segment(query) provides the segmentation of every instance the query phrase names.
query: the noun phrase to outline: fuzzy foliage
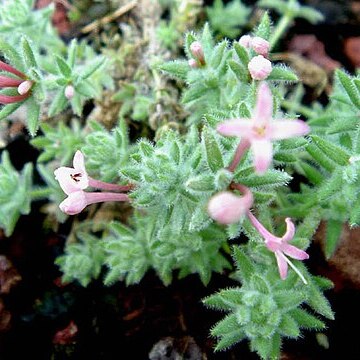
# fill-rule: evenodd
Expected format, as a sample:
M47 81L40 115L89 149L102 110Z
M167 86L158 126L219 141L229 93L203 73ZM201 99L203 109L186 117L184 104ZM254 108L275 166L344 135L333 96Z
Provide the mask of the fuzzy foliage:
M273 267L269 267L268 264L253 261L240 247L234 247L233 254L237 269L235 276L241 283L241 287L227 288L203 300L206 306L229 313L211 329L211 334L219 339L215 350L223 350L242 340L249 339L251 351L256 351L262 359L271 359L279 358L282 338L299 338L302 334L301 329L307 329L321 330L325 328L325 323L309 312L309 306L313 310L328 318L332 319L333 315L326 300L321 291L331 287L331 282L319 277L313 277L310 284L305 287L294 273L290 274L285 281L281 280ZM259 249L258 258L264 257ZM318 299L318 303L314 304L314 297Z
M21 214L29 214L30 210L31 198L29 194L32 184L32 164L26 164L21 172L18 172L12 165L8 154L5 150L2 154L0 165L0 227L4 229L6 236L10 236L13 231L17 221Z
M106 256L105 262L109 269L105 279L105 284L111 284L116 281L123 280L128 284L138 283L149 268L154 269L162 281L167 285L171 282L174 270L178 270L178 276L181 278L194 273L198 273L203 283L207 284L210 280L212 272L222 272L225 268L229 268L230 264L222 254L221 249L226 242L226 235L217 225L212 225L196 233L185 232L177 234L169 232L160 236L154 226L158 213L149 214L145 218L140 211L132 220L132 227L126 227L120 223L114 221L110 226L110 235L104 238L104 245Z

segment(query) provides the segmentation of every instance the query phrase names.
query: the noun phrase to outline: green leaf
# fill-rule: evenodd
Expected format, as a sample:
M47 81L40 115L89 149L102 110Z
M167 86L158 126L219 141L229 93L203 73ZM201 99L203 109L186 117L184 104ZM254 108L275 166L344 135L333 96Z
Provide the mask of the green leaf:
M358 108L356 109L360 109L360 97L359 92L355 85L354 84L353 80L344 72L343 71L338 69L335 73L340 82L347 94L352 103Z
M232 59L228 61L228 65L240 82L244 82L246 83L248 79L248 73L247 69Z
M202 134L202 142L205 152L207 163L212 172L215 173L219 170L224 167L222 155L219 145L215 137L210 128L204 127Z
M102 66L105 62L105 58L101 57L102 58L95 59L92 63L88 64L84 70L80 75L83 79L87 79L89 77Z
M210 60L210 64L213 68L217 68L221 63L222 61L227 48L228 42L225 40L223 40L223 41L216 45L215 49L214 49Z
M280 323L279 328L281 335L292 338L298 338L300 335L300 329L297 323L290 315L286 314L284 314Z
M36 68L38 66L37 65L34 54L28 41L25 37L22 37L21 42L23 57L26 69L27 68L32 68L32 67Z
M177 60L174 61L166 62L158 66L159 67L157 68L173 77L183 80L187 80L187 75L190 69L190 68L189 64L185 61Z
M290 314L292 317L297 323L301 328L320 330L324 329L325 328L325 324L317 318L314 316L309 314L309 313L302 309L295 309L290 312Z
M0 39L0 52L9 62L11 64L16 68L21 71L23 71L23 63L20 56L18 51L15 50L11 45Z
M56 95L55 96L50 106L48 111L48 115L51 117L61 112L61 111L65 109L65 108L68 104L68 99L66 98L64 93L64 89L60 89Z
M238 41L236 41L233 43L233 47L240 61L244 67L246 70L249 62L249 56L247 51L244 47L240 45Z
M27 126L31 136L35 136L39 126L40 118L40 106L33 98L29 98L26 104L27 106Z
M214 179L212 175L198 175L198 176L188 179L185 185L190 191L200 192L204 192L213 191L214 189Z
M315 144L326 156L337 164L342 166L346 166L349 165L349 161L350 155L345 149L336 145L332 142L325 140L325 139L315 135L311 135L311 138Z
M239 271L240 276L245 280L248 281L252 278L251 277L255 272L255 267L248 256L246 256L244 252L241 250L239 246L234 246L233 249L233 257L236 263L236 266Z
M335 251L339 241L343 227L343 223L339 221L333 220L331 220L331 219L327 221L326 227L325 248L325 254L327 259L328 259L332 256Z
M296 82L299 80L296 74L289 68L287 68L283 66L274 66L270 74L267 79L268 80L281 81L285 81Z
M15 102L17 103L8 104L2 107L0 111L0 120L7 118L7 117L18 109L23 103L24 102Z
M65 62L65 60L58 55L55 56L56 63L60 72L66 79L70 79L72 74L72 70L69 65Z
M260 23L257 28L254 35L262 38L266 40L269 40L271 32L271 27L270 29L271 22L269 16L267 12L266 11L262 18Z

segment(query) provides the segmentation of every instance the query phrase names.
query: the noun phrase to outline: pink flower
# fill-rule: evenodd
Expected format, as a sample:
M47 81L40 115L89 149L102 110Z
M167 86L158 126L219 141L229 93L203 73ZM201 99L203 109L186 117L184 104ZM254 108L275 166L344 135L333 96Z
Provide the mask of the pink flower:
M270 61L262 56L263 55L260 55L253 57L248 64L248 69L253 80L263 80L267 78L270 74L272 70L272 65Z
M275 254L281 279L284 280L287 276L288 268L288 264L294 269L301 278L306 285L306 281L301 273L300 273L286 256L286 255L294 259L301 260L309 259L309 255L304 251L288 243L291 239L292 240L295 234L295 227L293 223L289 217L285 219L287 226L285 234L281 237L277 237L270 233L256 218L249 210L247 214L253 225L262 237L264 238L266 247Z
M128 195L120 193L115 193L105 192L107 193L99 192L86 192L82 190L71 192L68 196L59 206L61 211L69 215L75 215L81 212L86 207L91 204L109 201L129 201Z
M244 193L244 196L238 196L228 191L221 192L217 194L211 198L208 204L208 212L211 218L222 224L229 224L234 223L240 220L246 213L252 205L253 201L253 197L251 192L247 189Z
M273 102L271 92L267 84L263 82L259 87L256 106L253 115L252 119L241 118L228 120L218 125L217 129L220 134L227 136L237 136L243 139L251 148L253 155L255 169L257 173L262 174L268 169L272 160L272 141L290 138L307 134L310 130L309 126L304 122L300 120L293 120L281 119L272 121Z
M55 177L63 191L68 195L75 192L85 189L89 186L89 179L85 168L84 157L82 153L78 150L75 154L73 161L73 168L65 167L60 167L54 171Z
M260 37L254 37L251 41L251 46L256 53L265 57L266 55L267 57L270 47L270 45L268 41Z

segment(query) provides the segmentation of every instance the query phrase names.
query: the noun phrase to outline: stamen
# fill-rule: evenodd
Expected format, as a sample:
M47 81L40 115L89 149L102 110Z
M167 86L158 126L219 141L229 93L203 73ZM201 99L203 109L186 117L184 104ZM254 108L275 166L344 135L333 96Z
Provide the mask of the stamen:
M278 255L284 258L285 260L290 266L298 275L301 279L306 286L308 284L306 280L299 270L295 267L295 266L282 252L278 252Z

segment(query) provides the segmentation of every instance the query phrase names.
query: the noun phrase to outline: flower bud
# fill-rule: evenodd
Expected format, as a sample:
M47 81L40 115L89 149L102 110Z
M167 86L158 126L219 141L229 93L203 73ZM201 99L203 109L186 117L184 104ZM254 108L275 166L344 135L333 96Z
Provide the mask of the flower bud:
M252 39L250 35L244 35L242 36L241 36L239 40L239 44L245 48L249 48L251 47Z
M272 70L272 65L270 61L262 56L263 55L258 55L251 59L251 60L248 65L248 69L253 80L263 80L267 78L270 74Z
M74 87L72 86L74 85L67 85L65 88L64 93L65 97L69 100L73 98L75 91Z
M250 191L243 196L238 196L228 191L224 191L217 194L211 198L208 204L208 212L211 218L222 224L229 224L234 223L240 220L242 216L244 216L251 206L253 201L253 197Z
M194 59L190 59L189 58L188 63L191 68L198 68L199 66L196 60Z
M88 205L85 192L81 190L79 190L68 195L68 196L65 200L60 203L59 207L61 211L69 215L75 215L81 212Z
M267 57L270 47L270 45L268 41L260 37L254 37L251 41L251 45L253 49L256 53L265 57L266 55Z
M24 95L28 93L31 88L33 84L33 82L29 80L25 80L27 81L23 81L18 87L17 90L20 95Z
M194 57L201 65L205 65L205 61L203 49L201 43L198 41L194 41L190 46L190 51Z

